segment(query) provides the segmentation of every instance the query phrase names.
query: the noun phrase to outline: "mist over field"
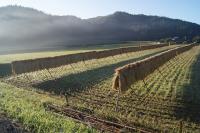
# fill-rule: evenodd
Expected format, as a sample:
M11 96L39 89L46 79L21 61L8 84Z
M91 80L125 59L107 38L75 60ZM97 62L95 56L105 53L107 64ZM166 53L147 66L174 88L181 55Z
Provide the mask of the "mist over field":
M177 36L181 38L186 38L190 40L195 36L200 34L200 26L197 24L169 18L163 17L154 16L138 15L133 15L123 12L116 12L110 15L87 19L81 19L75 16L57 16L49 15L37 10L31 8L27 8L18 6L7 6L5 7L1 7L0 10L0 53L5 53L13 51L24 51L52 49L62 49L68 46L87 45L106 43L111 43L127 41L153 40L158 40L162 38L167 38Z

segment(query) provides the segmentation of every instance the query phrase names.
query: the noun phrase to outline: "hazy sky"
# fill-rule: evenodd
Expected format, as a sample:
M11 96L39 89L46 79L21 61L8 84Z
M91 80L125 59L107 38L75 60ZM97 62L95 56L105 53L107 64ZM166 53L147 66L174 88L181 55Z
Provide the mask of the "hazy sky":
M41 10L45 12L50 14L63 15L74 15L83 18L89 18L97 16L101 16L105 15L110 14L116 11L124 11L128 12L132 14L142 14L153 15L166 16L168 17L181 19L193 22L200 24L200 0L0 0L0 6L13 5L18 5L35 8L36 9Z

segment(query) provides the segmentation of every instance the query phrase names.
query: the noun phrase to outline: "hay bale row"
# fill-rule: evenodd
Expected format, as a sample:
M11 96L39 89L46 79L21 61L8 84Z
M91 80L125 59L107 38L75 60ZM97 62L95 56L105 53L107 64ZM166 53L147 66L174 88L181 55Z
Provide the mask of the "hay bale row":
M147 45L130 47L114 49L101 51L94 51L82 53L72 54L60 56L43 58L33 59L28 60L16 61L12 62L12 73L15 74L20 74L25 73L32 72L45 69L54 68L64 65L66 65L83 61L94 59L107 58L105 57L113 56L130 52L132 52L150 49L162 47L167 46L167 44L164 44L160 45Z
M119 90L123 92L127 90L133 83L143 79L150 74L154 72L157 68L161 66L168 61L173 58L178 54L182 53L192 48L195 45L188 45L180 47L165 51L150 57L144 59L130 64L126 65L115 70L115 75L113 79L113 89L115 89Z
M45 69L54 68L64 65L66 65L78 62L80 61L92 59L92 55L94 55L94 52L88 52L84 53L72 54L60 56L54 57L42 58L19 61L16 61L12 62L12 73L15 74L20 74L30 72L32 72Z

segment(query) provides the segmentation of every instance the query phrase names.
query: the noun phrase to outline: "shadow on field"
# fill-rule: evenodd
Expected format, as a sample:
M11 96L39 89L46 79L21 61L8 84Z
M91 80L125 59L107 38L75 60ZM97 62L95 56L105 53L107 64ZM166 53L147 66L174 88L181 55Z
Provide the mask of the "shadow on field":
M175 112L176 118L179 119L196 123L200 123L200 88L200 56L199 54L197 61L192 65L190 69L191 69L191 75L188 77L187 78L191 79L190 84L188 84L179 89L183 90L182 91L182 101L183 109L176 109Z
M7 63L8 64L0 64L0 78L3 77L11 75L11 64Z
M51 80L37 84L36 84L32 86L39 89L57 94L68 92L80 92L89 89L92 85L94 88L94 85L109 78L112 78L115 69L122 66L133 62L150 56L156 54L154 53L149 55L148 55L137 58L124 61L114 64L109 65L94 69L86 71L80 73L72 74L65 76L62 77L55 80ZM157 52L155 53L160 53L158 52ZM112 82L111 80L110 82ZM111 86L110 87L111 89Z

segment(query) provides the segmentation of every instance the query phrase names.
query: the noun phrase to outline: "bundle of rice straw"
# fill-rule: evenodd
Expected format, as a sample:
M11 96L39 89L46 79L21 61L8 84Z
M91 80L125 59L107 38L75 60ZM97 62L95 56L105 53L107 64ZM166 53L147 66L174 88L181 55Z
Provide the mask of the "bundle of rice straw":
M149 49L154 48L163 47L167 45L168 44L164 44L160 45L149 45L137 46L122 48L113 49L109 50L99 51L94 51L82 53L72 54L59 56L53 57L42 58L26 60L19 61L15 61L11 63L12 69L12 73L15 74L19 74L37 71L44 69L54 68L59 67L64 65L68 65L73 63L77 63L77 62L90 60L95 59L105 58L111 56L119 55L125 53L132 52Z
M168 61L173 58L178 54L182 53L190 49L195 45L189 45L179 47L165 51L150 57L144 59L130 64L124 66L116 69L115 71L115 75L113 79L113 84L112 88L115 89L119 90L122 92L126 91L133 83L143 79L147 76L153 72L159 67L161 66Z

